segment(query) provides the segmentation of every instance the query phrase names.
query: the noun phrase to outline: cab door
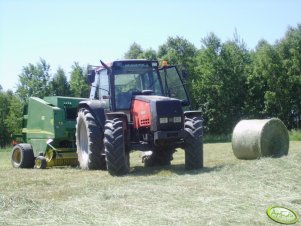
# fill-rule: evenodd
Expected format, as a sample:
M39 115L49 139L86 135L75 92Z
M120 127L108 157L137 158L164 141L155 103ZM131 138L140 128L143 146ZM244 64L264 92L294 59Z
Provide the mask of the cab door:
M164 95L169 97L178 99L182 101L182 105L185 106L191 105L190 104L187 91L184 83L182 78L179 73L176 66L165 66L161 68L160 67L159 71L162 83L164 94Z

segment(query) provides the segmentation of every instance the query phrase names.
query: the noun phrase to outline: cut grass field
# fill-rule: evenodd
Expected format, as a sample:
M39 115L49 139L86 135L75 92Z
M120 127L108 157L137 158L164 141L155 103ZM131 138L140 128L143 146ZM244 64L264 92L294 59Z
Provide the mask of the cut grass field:
M174 154L174 159L171 166L162 168L144 168L140 161L138 152L131 153L131 162L132 170L131 174L121 177L112 177L105 171L85 171L74 168L55 168L43 170L33 169L12 169L10 162L10 152L0 151L0 225L232 225L278 225L266 216L266 209L272 205L281 205L296 211L299 216L301 215L301 142L290 142L289 156L279 158L265 158L250 161L238 160L233 155L230 143L204 144L205 167L201 170L185 171L184 166L184 153L180 150Z

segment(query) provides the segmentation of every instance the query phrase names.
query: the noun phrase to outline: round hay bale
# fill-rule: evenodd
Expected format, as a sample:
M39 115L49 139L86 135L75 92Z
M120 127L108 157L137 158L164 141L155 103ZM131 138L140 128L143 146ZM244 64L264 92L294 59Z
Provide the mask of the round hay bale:
M235 156L239 159L257 159L261 157L280 157L288 154L289 144L289 137L288 132L286 127L282 121L276 118L271 119L257 120L243 120L238 123L235 127L233 131L232 140L232 148Z

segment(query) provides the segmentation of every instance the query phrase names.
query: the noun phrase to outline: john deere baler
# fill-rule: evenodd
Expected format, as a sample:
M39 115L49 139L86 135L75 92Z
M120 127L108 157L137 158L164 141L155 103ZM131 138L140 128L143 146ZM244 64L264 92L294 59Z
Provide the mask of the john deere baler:
M12 157L12 165L17 168L32 168L35 164L37 168L44 168L53 166L72 165L78 165L75 142L75 131L77 111L77 107L82 98L63 97L57 96L52 96L42 99L34 97L29 99L28 105L24 110L24 117L22 135L23 142L14 146Z

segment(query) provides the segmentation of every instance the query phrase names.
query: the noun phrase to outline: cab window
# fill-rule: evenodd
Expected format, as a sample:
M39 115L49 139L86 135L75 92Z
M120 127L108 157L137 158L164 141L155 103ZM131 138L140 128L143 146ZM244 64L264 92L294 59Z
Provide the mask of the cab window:
M164 93L165 96L169 96L170 97L179 99L183 101L188 101L188 99L186 91L184 86L182 82L182 79L179 74L176 68L177 67L172 66L170 67L166 67L159 70L162 82Z

